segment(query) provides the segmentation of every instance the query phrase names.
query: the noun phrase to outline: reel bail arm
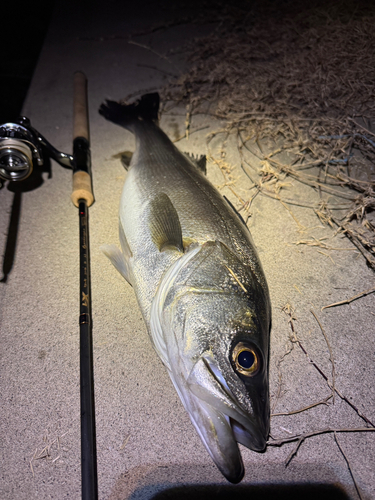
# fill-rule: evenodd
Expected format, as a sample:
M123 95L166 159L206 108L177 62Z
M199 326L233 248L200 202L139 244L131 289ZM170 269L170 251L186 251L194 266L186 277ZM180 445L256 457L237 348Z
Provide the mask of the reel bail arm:
M34 164L38 166L42 166L44 162L43 153L43 148L47 149L48 155L65 168L73 169L73 156L59 151L41 134L36 129L31 126L30 120L26 117L22 116L14 122L8 122L0 125L0 179L7 181L21 181L29 177L33 170Z

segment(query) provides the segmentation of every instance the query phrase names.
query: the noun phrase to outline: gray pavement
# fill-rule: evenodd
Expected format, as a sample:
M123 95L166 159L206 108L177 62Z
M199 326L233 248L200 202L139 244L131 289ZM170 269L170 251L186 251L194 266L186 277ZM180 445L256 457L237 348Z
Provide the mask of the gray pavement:
M200 441L148 337L133 291L99 250L101 244L118 243L117 209L126 173L116 154L135 148L132 135L105 121L97 111L104 98L120 99L133 92L162 88L167 76L185 68L182 52L168 59L157 56L208 30L210 26L186 24L133 39L140 45L128 44L127 33L146 29L150 24L175 18L176 12L143 2L122 15L119 2L105 2L78 9L69 2L58 4L22 111L56 148L71 153L72 137L72 74L79 69L88 76L94 191L96 201L90 210L91 262L99 495L102 500L149 499L170 488L169 498L216 498L219 491L224 497L275 498L275 487L290 498L303 497L342 498L340 487L351 498L358 498L348 465L331 432L306 439L287 467L285 463L297 442L269 448L263 455L241 448L247 472L240 486L230 486L217 470ZM21 199L19 223L13 266L5 283L0 283L1 378L0 443L1 459L0 499L80 499L79 327L79 282L78 213L70 201L71 173L52 162L50 175L42 174L43 183L36 189L16 195L5 186L0 192L0 250L5 252L14 197ZM331 345L336 371L335 386L368 420L375 421L374 386L375 375L374 294L340 307L320 311L322 306L351 297L374 286L374 275L348 240L323 227L312 211L297 206L292 209L295 219L274 200L258 196L253 204L249 226L260 255L270 289L273 308L270 373L273 413L288 412L309 406L328 397L331 391L310 360L313 360L332 381L329 349L311 309L315 312ZM351 429L367 427L360 415L337 395L335 399L298 414L272 417L271 435L277 439L324 429ZM340 432L335 436L346 457L363 499L375 499L375 448L373 432ZM177 143L181 150L199 155L206 152L205 135L220 125L208 117L200 117L192 124L209 126L205 130ZM184 108L162 117L161 126L172 138L184 132ZM327 237L332 247L347 249L330 252L331 259L314 248L293 243L311 237ZM305 355L298 344L290 342L290 317L282 309L288 304L294 308L293 326L310 359ZM222 183L221 174L213 164L208 164L208 176L217 186ZM307 187L301 189L301 197L316 197ZM230 158L236 165L236 151L232 146ZM239 172L239 186L247 187ZM231 198L231 192L225 188L222 193Z

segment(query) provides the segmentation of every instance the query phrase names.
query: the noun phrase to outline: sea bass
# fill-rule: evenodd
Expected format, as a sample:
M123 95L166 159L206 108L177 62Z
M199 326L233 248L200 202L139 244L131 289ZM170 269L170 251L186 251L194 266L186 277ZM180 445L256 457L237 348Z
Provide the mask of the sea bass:
M270 421L268 370L271 307L267 283L250 232L239 214L208 180L201 168L176 148L158 125L159 94L147 94L134 104L124 105L108 100L98 111L108 120L132 132L136 140L136 149L130 163L122 194L119 211L119 227L121 251L113 244L102 247L116 268L133 287L152 341L200 438L220 471L230 482L237 483L243 478L244 469L238 443L258 452L265 450Z

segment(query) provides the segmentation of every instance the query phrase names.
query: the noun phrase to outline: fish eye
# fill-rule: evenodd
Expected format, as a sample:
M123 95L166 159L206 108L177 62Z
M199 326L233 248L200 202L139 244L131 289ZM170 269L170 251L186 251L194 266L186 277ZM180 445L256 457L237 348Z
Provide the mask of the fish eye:
M243 375L249 376L253 376L259 371L260 365L260 356L255 348L240 342L234 348L232 352L232 358L236 371Z

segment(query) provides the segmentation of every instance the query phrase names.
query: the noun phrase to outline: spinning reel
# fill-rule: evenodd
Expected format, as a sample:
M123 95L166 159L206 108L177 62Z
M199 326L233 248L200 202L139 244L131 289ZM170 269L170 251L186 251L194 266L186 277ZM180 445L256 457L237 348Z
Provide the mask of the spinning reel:
M0 125L0 180L17 181L25 180L32 173L34 165L43 166L43 147L47 150L50 156L62 166L70 169L74 167L73 162L73 156L59 151L55 148L36 130L31 125L30 120L26 117L21 117L15 122L10 122Z

